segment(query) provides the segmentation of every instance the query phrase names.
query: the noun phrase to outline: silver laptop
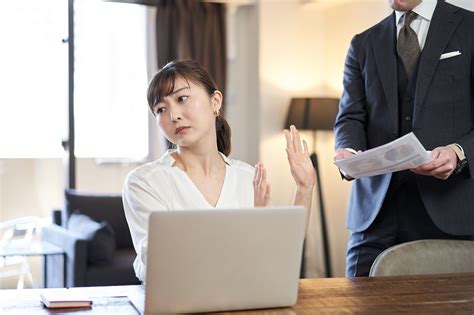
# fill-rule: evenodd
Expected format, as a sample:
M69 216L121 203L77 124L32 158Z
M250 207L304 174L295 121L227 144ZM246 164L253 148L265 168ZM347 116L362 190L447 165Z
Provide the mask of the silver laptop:
M161 212L152 212L149 222L149 231L144 314L165 313L186 313L281 307L294 305L297 299L298 285L307 212L303 207L275 207L271 208L260 208L225 210L221 209ZM142 306L136 305L139 310L143 312Z

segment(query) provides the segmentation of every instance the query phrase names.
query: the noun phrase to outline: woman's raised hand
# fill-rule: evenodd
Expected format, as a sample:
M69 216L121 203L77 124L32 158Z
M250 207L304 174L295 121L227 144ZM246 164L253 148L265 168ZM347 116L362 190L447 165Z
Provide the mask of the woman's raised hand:
M254 192L254 207L267 207L270 203L270 186L267 181L266 174L266 170L264 165L259 161L255 167L255 174L253 182Z
M297 185L297 190L302 191L312 190L315 184L315 171L310 158L307 144L305 140L301 141L299 133L295 126L292 125L289 130L284 131L286 139L286 150L291 173Z

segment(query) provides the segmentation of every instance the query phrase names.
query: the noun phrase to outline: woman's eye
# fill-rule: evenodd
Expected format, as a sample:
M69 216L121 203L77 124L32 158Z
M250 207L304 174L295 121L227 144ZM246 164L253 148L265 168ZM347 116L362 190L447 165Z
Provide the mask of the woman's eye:
M188 97L189 96L182 96L178 97L178 102L181 102L179 103L186 101Z
M165 109L164 107L160 107L156 109L156 114L158 114L162 113Z

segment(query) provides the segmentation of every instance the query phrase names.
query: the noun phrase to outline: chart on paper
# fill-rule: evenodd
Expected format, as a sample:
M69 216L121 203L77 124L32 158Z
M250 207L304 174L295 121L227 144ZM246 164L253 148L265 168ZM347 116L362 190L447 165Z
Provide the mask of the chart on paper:
M415 135L412 132L404 136L384 145L354 155L344 159L336 160L335 163L344 173L355 179L365 177L372 176L394 172L408 169L412 169L431 161L431 156L430 152L426 150Z

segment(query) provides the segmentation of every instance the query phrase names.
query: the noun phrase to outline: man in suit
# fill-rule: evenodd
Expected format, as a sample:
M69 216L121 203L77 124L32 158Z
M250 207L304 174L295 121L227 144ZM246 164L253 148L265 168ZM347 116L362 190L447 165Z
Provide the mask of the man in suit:
M346 60L344 75L344 89L335 126L336 149L335 160L340 159L387 143L410 132L414 133L427 150L431 150L432 161L415 169L354 180L348 210L347 227L351 230L346 259L346 276L367 276L374 260L384 249L400 243L421 239L472 239L474 230L474 13L441 1L431 0L388 0L395 11L379 23L353 38Z

